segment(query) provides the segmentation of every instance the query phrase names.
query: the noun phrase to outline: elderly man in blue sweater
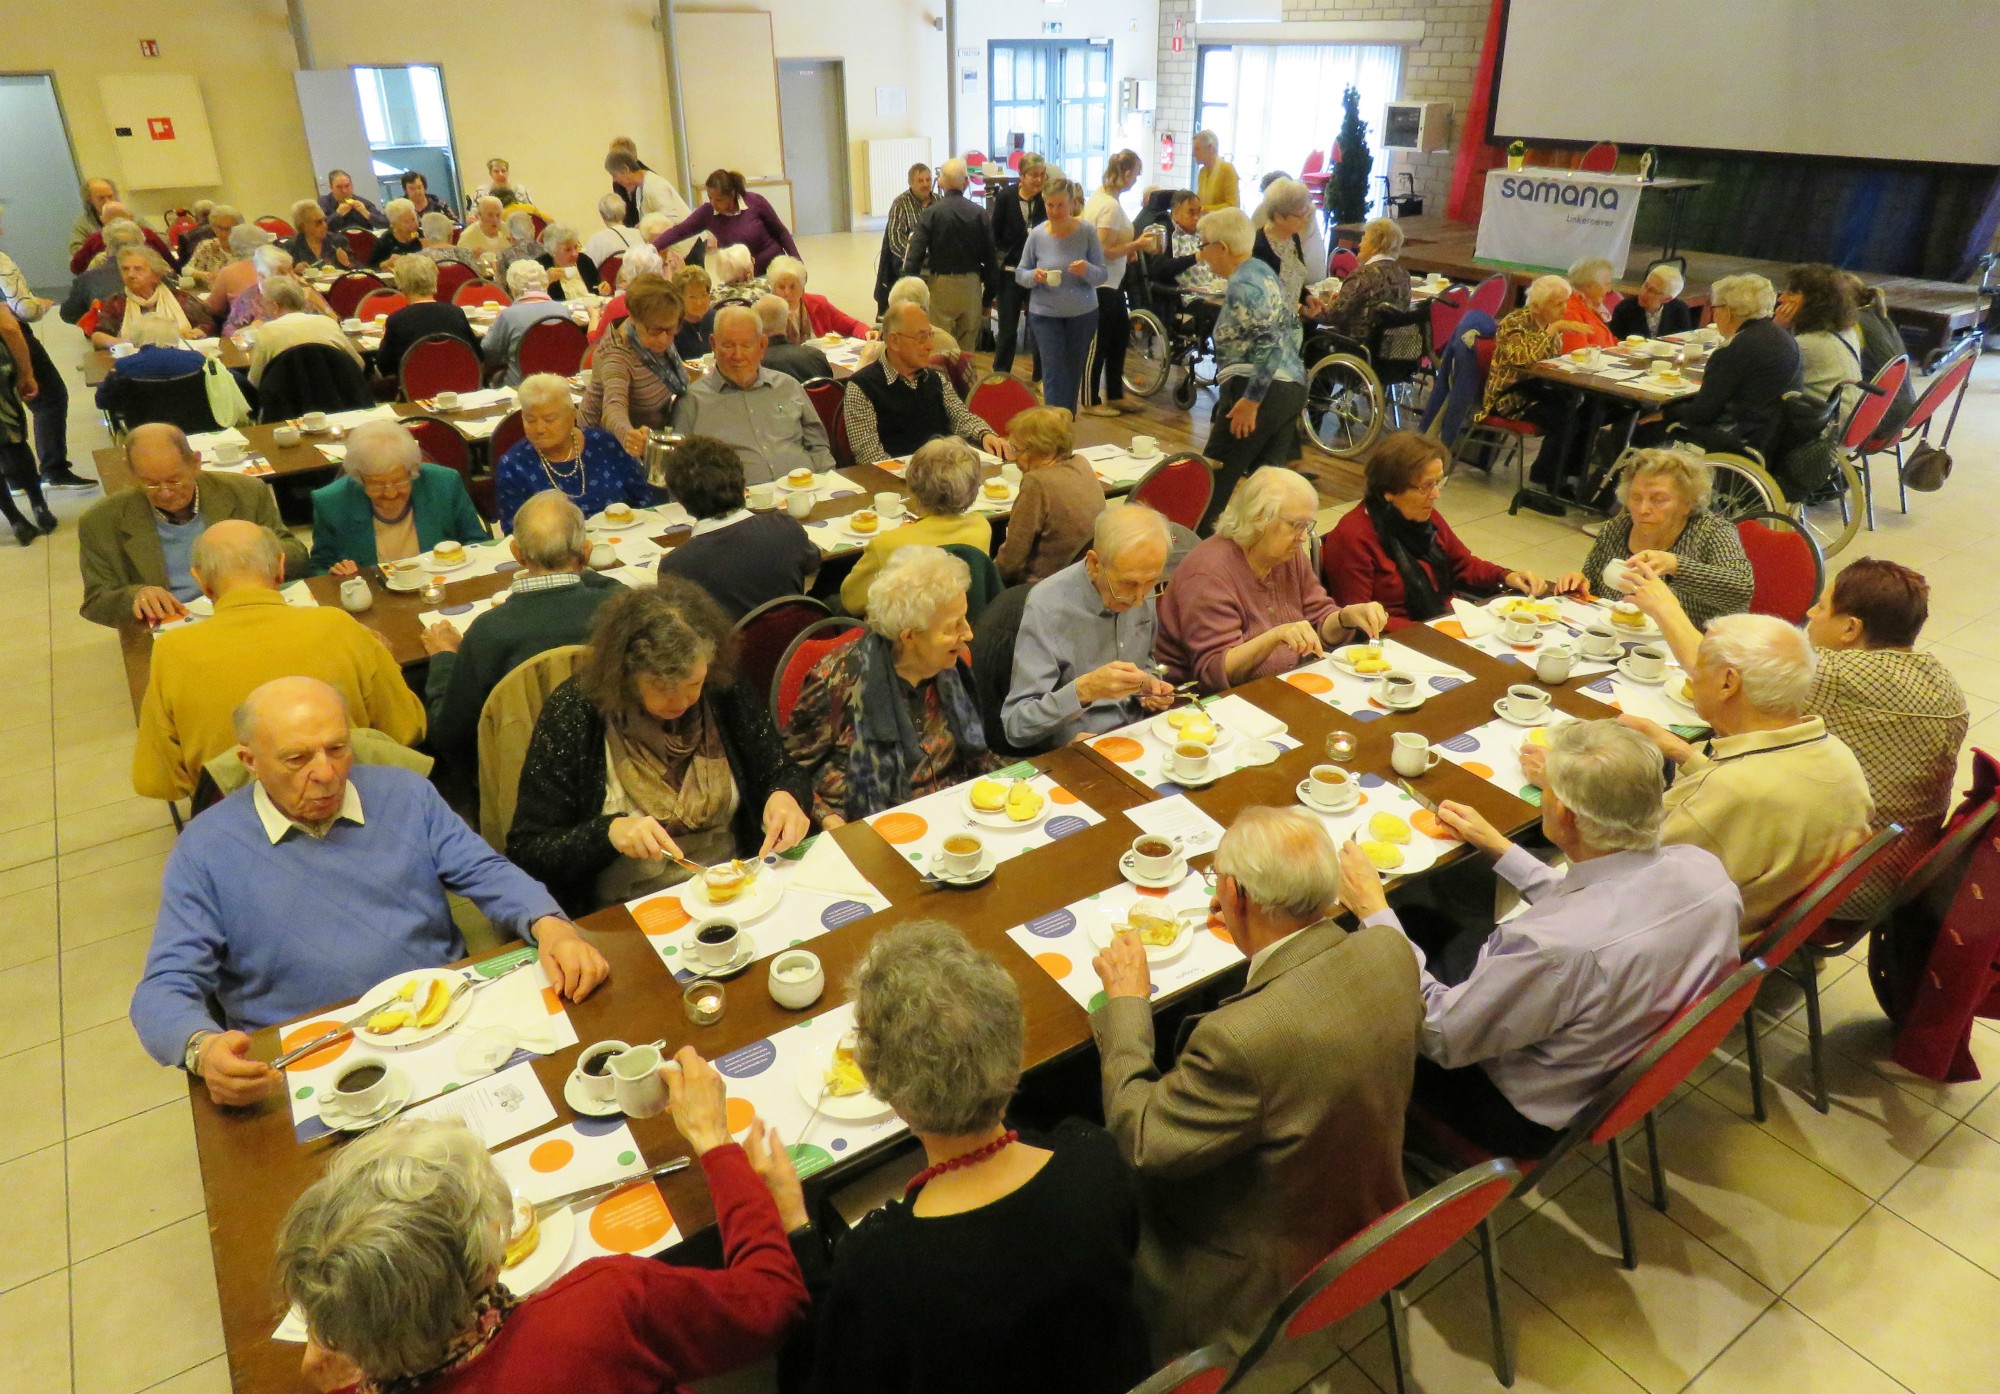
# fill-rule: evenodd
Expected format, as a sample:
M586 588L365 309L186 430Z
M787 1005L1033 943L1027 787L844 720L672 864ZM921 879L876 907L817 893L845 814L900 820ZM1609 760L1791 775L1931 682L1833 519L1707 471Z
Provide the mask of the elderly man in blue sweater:
M283 1086L282 1074L249 1057L250 1032L349 999L398 972L450 963L466 952L447 905L446 890L468 897L497 926L538 946L541 968L563 997L581 1001L607 976L607 962L565 918L547 889L490 849L419 775L389 766L353 767L348 715L338 692L314 678L272 680L252 692L237 713L239 754L255 781L189 823L168 862L151 949L129 1015L151 1056L202 1078L217 1104L247 1106Z

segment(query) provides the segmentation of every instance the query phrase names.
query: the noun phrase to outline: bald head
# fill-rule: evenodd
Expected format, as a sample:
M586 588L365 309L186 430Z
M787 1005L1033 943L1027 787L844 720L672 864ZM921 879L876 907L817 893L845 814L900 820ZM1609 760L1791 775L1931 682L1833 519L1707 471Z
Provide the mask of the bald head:
M100 222L105 223L120 219L131 220L133 215L128 207L114 197L101 204L98 211Z
M589 549L583 512L560 490L548 489L531 496L516 512L510 543L515 555L529 569L540 572L581 572L586 564Z
M194 543L190 567L205 593L214 599L237 589L277 589L283 582L284 560L281 544L269 529L248 520L233 519L219 522L208 528Z
M338 691L320 679L298 676L272 680L252 691L234 713L239 758L263 788L267 797L286 817L314 826L329 824L342 805L352 762L351 732L346 704Z
M790 320L790 308L786 301L777 295L766 295L758 299L753 307L761 331L772 341L784 340L787 336Z

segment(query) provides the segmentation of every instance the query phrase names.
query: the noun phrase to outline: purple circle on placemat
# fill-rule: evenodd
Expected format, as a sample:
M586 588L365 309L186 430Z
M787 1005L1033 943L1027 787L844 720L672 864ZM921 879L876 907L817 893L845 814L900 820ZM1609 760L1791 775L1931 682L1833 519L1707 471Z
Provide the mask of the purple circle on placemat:
M1066 909L1059 909L1026 922L1023 927L1036 936L1050 939L1062 937L1074 929L1077 923L1076 915Z
M1614 685L1610 676L1606 675L1586 685L1584 690L1609 694L1614 691Z
M1166 781L1153 786L1155 792L1165 797L1171 797L1186 792L1185 787L1171 781Z
M1380 775L1371 773L1361 775L1358 782L1362 788L1373 788L1382 787L1386 782Z
M1504 663L1523 664L1524 660L1521 656L1515 653L1511 652L1497 655L1498 660Z
M832 492L828 495L828 499L837 499L856 496L862 491L852 489L845 489Z
M1089 824L1084 820L1073 815L1060 815L1049 819L1044 827L1044 831L1050 839L1058 839L1086 828Z
M1476 751L1481 747L1479 741L1469 733L1463 733L1437 742L1439 748L1461 753L1468 753Z
M864 903L852 900L841 900L830 905L822 912L821 921L824 928L833 929L867 916L872 913L871 908Z
M835 1138L830 1141L830 1149L835 1152L841 1152L846 1150L848 1143L845 1138Z
M1429 684L1435 690L1441 692L1448 691L1464 683L1465 679L1440 675L1429 678Z
M741 1079L753 1077L767 1070L775 1062L776 1048L768 1041L758 1041L714 1060L715 1068L726 1077Z
M1348 713L1357 721L1374 721L1383 719L1384 713L1370 708L1365 708Z
M602 1137L616 1132L626 1123L626 1117L621 1113L615 1113L607 1117L593 1117L585 1116L576 1118L570 1125L581 1135L587 1137Z
M457 615L469 612L472 608L471 603L462 603L454 605L443 607L437 612L442 615Z
M495 565L494 574L504 574L521 569L522 563L516 561L508 561Z

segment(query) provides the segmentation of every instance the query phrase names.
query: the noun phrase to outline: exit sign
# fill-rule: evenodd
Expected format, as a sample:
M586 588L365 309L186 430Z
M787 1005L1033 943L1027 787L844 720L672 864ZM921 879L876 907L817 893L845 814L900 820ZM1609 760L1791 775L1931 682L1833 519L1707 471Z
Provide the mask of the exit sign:
M159 54L159 46L157 40L151 39L141 39L139 43L142 58L157 58Z

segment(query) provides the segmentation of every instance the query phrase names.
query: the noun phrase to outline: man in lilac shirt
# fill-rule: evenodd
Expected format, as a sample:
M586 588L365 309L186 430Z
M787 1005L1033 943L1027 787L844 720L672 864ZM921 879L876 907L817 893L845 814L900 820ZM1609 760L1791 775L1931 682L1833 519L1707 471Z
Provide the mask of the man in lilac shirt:
M1542 810L1544 831L1569 860L1567 872L1549 868L1510 842L1467 805L1446 801L1438 818L1469 844L1487 854L1529 905L1521 915L1495 927L1435 936L1416 930L1425 1011L1414 1101L1487 1149L1511 1156L1538 1156L1670 1018L1737 968L1740 897L1719 859L1698 847L1661 845L1663 773L1656 749L1637 732L1606 720L1566 722L1549 736ZM1341 847L1342 901L1366 925L1390 924L1413 934L1384 898L1380 876L1355 842Z

